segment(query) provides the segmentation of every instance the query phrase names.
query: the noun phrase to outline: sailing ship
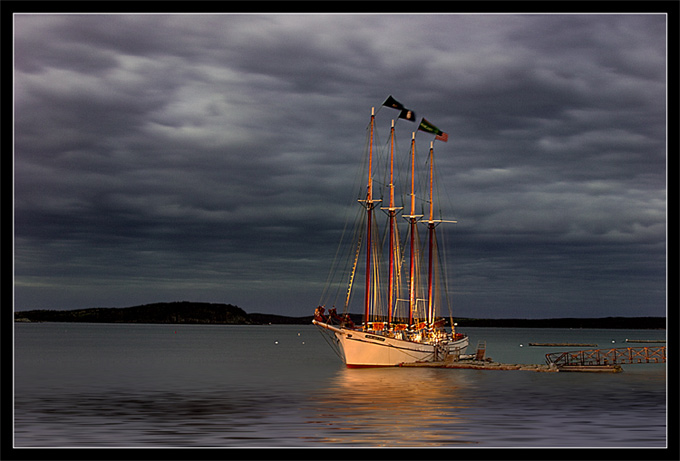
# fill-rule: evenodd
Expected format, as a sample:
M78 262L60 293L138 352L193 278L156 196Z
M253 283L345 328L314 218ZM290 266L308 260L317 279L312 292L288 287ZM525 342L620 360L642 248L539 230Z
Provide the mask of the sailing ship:
M376 133L375 108L372 108L368 133L366 190L357 198L362 207L347 262L344 281L335 283L337 301L340 293L345 304L341 315L335 305L326 312L326 304L321 303L316 309L313 321L329 339L329 343L348 367L366 367L397 366L407 363L454 360L464 354L469 342L467 335L458 333L449 308L449 330L446 325L447 319L442 311L448 291L445 277L438 277L445 269L441 261L436 229L442 222L456 223L435 218L434 184L435 180L434 153L434 139L430 143L427 180L418 181L427 185L425 193L416 189L416 172L420 170L416 161L416 131L423 131L435 135L435 140L446 141L449 136L423 118L418 128L412 133L409 153L410 181L400 192L403 203L410 202L409 214L402 213L406 207L397 205L395 178L395 121L392 119L388 146L382 149L374 148ZM362 323L356 326L349 314L350 306L358 275L364 276L363 310ZM398 118L415 122L415 113L390 96L382 105L400 110ZM376 213L384 195L387 195L388 207L380 207L387 217L387 230L381 239ZM388 173L383 181L375 179L374 163L378 165L377 156L390 158L385 162ZM400 213L406 221L405 239L400 238L398 217ZM427 229L426 243L421 246L418 227L425 224ZM385 186L380 190L374 188L376 182ZM418 202L423 209L419 215L417 208ZM329 276L329 286L333 285L333 277ZM335 263L332 274L340 265ZM426 261L427 271L421 269ZM363 275L359 269L363 264Z

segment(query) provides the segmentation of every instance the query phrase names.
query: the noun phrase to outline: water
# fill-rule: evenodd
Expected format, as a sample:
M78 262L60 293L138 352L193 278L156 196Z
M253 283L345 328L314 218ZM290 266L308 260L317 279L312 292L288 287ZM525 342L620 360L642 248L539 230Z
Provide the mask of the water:
M624 365L624 373L550 373L413 368L346 369L313 325L278 326L161 325L44 323L15 325L14 447L312 447L666 447L666 364ZM488 357L507 363L544 363L544 355L564 348L529 347L528 342L564 342L597 343L600 348L625 347L625 339L665 339L665 331L467 328L473 350L479 340L486 340Z

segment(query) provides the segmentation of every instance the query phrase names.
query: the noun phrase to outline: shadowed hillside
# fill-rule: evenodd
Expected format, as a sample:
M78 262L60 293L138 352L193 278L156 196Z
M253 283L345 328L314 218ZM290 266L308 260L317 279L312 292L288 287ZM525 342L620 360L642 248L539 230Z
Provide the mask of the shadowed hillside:
M197 303L183 301L185 302L159 303L123 308L94 308L64 311L56 310L36 310L15 312L15 320L20 321L24 319L33 322L80 322L103 323L174 323L203 324L252 324L253 322L245 311L238 307L228 304Z

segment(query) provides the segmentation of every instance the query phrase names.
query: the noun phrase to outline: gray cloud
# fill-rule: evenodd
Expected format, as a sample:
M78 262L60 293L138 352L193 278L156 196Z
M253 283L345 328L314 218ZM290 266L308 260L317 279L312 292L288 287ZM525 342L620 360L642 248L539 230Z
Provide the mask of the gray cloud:
M245 310L306 316L318 300L347 215L356 212L355 195L363 186L358 176L370 106L378 108L389 93L449 133L449 142L436 148L441 183L448 193L447 213L459 221L448 234L455 315L474 317L660 315L665 313L666 213L666 24L665 15L426 15L36 15L15 17L15 301L17 309L116 306L185 299L239 304ZM399 151L407 151L413 125L400 120L397 125ZM384 143L394 111L383 107L376 116Z

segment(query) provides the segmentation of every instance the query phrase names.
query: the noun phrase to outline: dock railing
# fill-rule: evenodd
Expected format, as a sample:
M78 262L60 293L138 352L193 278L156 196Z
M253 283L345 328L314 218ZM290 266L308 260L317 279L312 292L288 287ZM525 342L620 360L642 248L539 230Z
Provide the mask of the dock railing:
M558 367L567 366L593 366L614 365L644 363L666 363L666 346L658 346L656 347L635 347L604 349L598 349L563 352L558 352L546 354L546 362L548 365L553 364Z

